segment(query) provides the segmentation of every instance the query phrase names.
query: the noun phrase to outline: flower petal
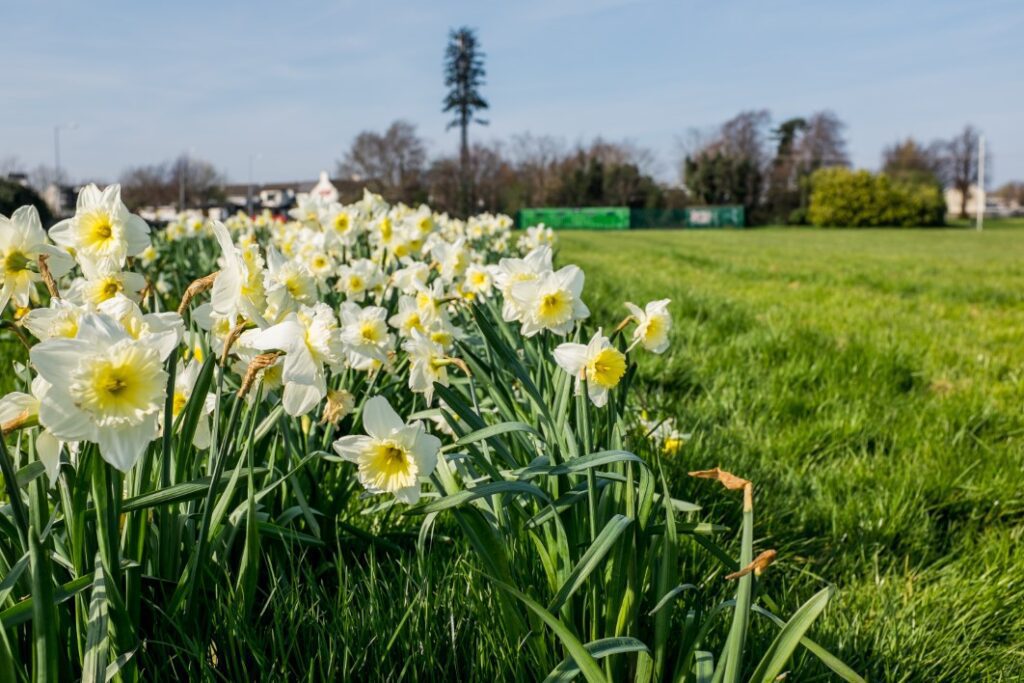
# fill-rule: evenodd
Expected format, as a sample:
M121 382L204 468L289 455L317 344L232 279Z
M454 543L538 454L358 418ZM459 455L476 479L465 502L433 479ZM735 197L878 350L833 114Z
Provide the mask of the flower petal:
M102 458L122 472L127 472L143 455L149 443L158 436L158 413L147 416L140 424L129 427L97 429L97 440Z
M377 439L387 439L395 432L402 429L405 425L403 420L393 409L385 397L381 396L376 396L367 401L363 409L362 418L364 428L367 434Z
M357 462L364 451L369 447L372 442L372 438L361 435L348 435L340 438L334 441L333 448L338 455L351 462Z

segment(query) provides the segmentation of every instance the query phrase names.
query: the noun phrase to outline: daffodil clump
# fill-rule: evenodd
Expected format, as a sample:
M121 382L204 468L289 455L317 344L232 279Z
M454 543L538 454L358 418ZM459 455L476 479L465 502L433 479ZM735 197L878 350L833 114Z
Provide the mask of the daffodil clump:
M143 624L200 624L206 603L224 595L245 615L276 592L269 579L300 556L299 547L347 547L352 539L385 539L419 520L418 543L406 550L428 558L435 525L451 516L480 565L480 581L492 582L505 637L522 644L527 679L557 670L562 681L581 671L589 680L675 680L705 660L694 643L680 650L669 647L669 634L685 626L678 549L681 534L700 534L707 545L714 526L692 519L699 506L672 498L649 461L636 454L678 456L683 439L673 421L653 423L629 395L637 354L663 354L671 348L670 300L625 305L624 317L593 324L581 268L557 263L554 233L540 225L516 233L508 216L484 214L462 220L421 207L393 205L369 191L351 205L306 197L284 217L236 215L221 223L183 215L157 231L127 209L117 186L83 188L73 216L44 231L33 208L0 218L0 315L25 349L11 370L20 389L0 399L0 459L7 503L0 513L0 609L0 678L32 671L38 680L85 674L93 679L207 676L239 678L228 649L199 643L195 662L139 630ZM729 681L744 670L739 626L720 662ZM737 590L748 597L753 574L740 576ZM32 642L32 662L17 662ZM752 562L746 542L739 567ZM263 672L286 680L292 670Z

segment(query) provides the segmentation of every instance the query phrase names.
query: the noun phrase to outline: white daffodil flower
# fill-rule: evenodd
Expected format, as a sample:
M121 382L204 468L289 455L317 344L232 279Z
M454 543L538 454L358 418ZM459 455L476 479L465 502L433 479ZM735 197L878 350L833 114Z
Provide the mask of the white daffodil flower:
M266 319L277 321L289 313L298 311L300 306L312 306L317 300L316 282L304 265L296 261L288 259L271 246L267 251L267 267L265 282L267 304Z
M588 344L564 343L555 348L554 357L557 364L576 379L576 391L580 392L582 380L586 380L588 396L595 406L603 407L607 402L610 389L618 385L626 370L626 359L623 353L611 345L609 340L599 329Z
M420 422L406 424L381 395L368 400L362 411L362 423L367 435L349 435L336 440L333 445L335 452L343 458L356 464L360 483L371 493L391 493L400 501L412 504L420 499L420 481L430 476L435 467L441 443L438 438L427 433Z
M555 241L554 231L550 228L545 227L542 223L538 225L527 228L517 241L518 248L522 251L529 251L545 245L553 245Z
M14 420L38 418L40 402L39 397L44 394L47 389L47 382L41 377L37 377L32 380L31 394L20 392L13 392L0 398L0 425L5 425ZM45 428L41 428L35 440L36 453L43 466L51 487L55 482L59 471L60 455L63 443Z
M176 369L172 402L172 419L176 421L191 399L195 385L201 371L201 363L194 358L186 365L179 361ZM203 401L192 443L196 448L205 449L211 445L211 432L209 415L214 411L216 396L212 393L208 393Z
M521 333L527 337L531 337L543 330L548 330L555 334L564 336L570 332L577 321L589 317L589 310L580 298L584 284L584 272L576 266L568 265L556 272L545 274L537 279L513 284L511 294L521 312Z
M258 253L253 256L250 252L248 261L240 250L235 246L225 225L219 221L212 221L212 229L221 251L219 262L219 272L213 284L211 294L211 303L213 314L232 323L241 317L265 328L266 323L259 311L263 304L262 263ZM256 293L253 286L254 280L256 284Z
M338 287L345 295L347 300L355 302L362 302L369 292L376 290L384 284L385 278L383 273L378 265L367 259L356 259L338 269Z
M35 283L41 281L38 266L39 255L47 256L47 267L54 278L61 277L71 269L73 262L68 254L48 243L35 206L24 206L15 210L10 218L0 215L0 314L4 311L9 301L13 300L16 306L27 308L31 291Z
M304 415L316 406L326 395L325 365L336 370L344 360L344 348L337 320L329 306L321 302L312 307L302 306L298 312L289 314L283 321L264 330L252 330L242 335L245 344L263 351L280 350L285 352L282 378L284 383L282 401L285 411L292 416Z
M157 437L160 413L163 408L167 377L155 335L143 340L133 339L112 317L99 313L90 313L82 316L76 338L52 338L32 348L30 358L40 375L48 384L40 399L39 422L58 439L66 441L90 441L98 444L101 457L119 470L127 472L142 455L150 442ZM156 334L174 336L173 331Z
M447 368L449 361L443 346L417 330L413 330L409 339L403 343L402 348L408 353L410 361L409 380L409 389L416 393L422 393L428 405L432 403L435 382L447 387L449 383Z
M425 324L429 324L439 318L447 315L442 304L442 300L446 297L444 283L439 279L435 279L430 286L422 286L418 287L415 300L421 321Z
M278 357L274 363L257 371L254 386L258 385L262 387L264 397L283 389L284 385L283 377L284 357ZM232 363L232 370L241 377L245 377L250 363L256 356L260 354L261 350L248 346L245 334L243 334L232 348L232 352L239 358ZM249 391L245 398L251 404L258 394L254 391Z
M525 258L502 258L494 271L495 284L503 296L502 316L505 321L520 321L525 313L512 294L512 287L519 283L530 282L538 279L544 274L552 271L552 251L546 245L532 251Z
M439 242L431 248L431 255L438 265L441 277L450 284L464 273L469 264L469 254L465 242L465 238L460 237L453 242Z
M361 309L358 304L346 300L340 307L341 326L342 330L341 338L348 348L349 354L354 354L382 362L386 361L388 352L392 346L393 338L387 328L387 309L371 305ZM357 361L352 365L360 365Z
M120 293L98 305L98 310L116 320L133 339L147 341L153 344L162 357L167 357L179 344L184 335L184 321L175 311L143 314L138 305Z
M329 242L332 242L342 247L348 247L354 244L360 232L357 227L357 222L354 213L349 207L345 207L338 203L330 203L324 213L323 221L325 232Z
M486 266L481 264L473 264L466 269L463 290L474 297L478 297L484 299L490 297L493 286L493 279L492 270Z
M306 227L317 230L321 230L321 220L327 209L327 205L322 198L316 195L310 194L301 198L295 208L290 209L288 213L290 217L300 222Z
M334 276L337 267L332 257L321 247L312 246L303 250L303 254L307 268L315 278L318 284L322 286L326 284L330 278Z
M426 285L430 275L430 268L428 264L418 261L393 272L391 277L394 287L404 294L409 295L413 295L422 287Z
M121 294L135 301L140 300L140 294L146 283L143 276L135 272L115 270L108 270L104 267L98 267L91 261L79 261L85 278L80 278L74 281L67 294L68 298L78 303L94 307L109 299Z
M44 341L53 337L64 338L73 338L77 335L81 317L90 310L88 307L74 303L64 298L60 299L51 299L49 307L32 309L20 322L40 341Z
M671 299L662 299L647 303L644 310L632 303L626 301L625 305L636 321L637 325L633 333L633 343L630 348L641 343L645 349L657 354L663 353L669 346L669 334L672 324L672 318L668 306Z
M410 337L413 330L424 332L425 328L416 299L410 296L400 296L398 303L398 312L388 319L388 323L397 330L400 337L404 339Z
M120 185L111 185L101 191L96 185L91 184L80 190L75 215L54 225L49 232L50 238L59 245L74 250L75 258L83 268L88 264L98 271L110 272L119 270L124 266L126 257L140 255L150 244L150 228L142 218L129 212L120 197Z

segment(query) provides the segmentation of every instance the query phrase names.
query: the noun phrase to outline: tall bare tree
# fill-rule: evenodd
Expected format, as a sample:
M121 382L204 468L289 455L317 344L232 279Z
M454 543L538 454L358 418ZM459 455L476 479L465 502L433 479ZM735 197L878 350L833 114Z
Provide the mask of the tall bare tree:
M397 120L382 134L370 131L364 131L357 135L338 167L338 175L358 180L372 186L390 200L410 201L421 185L426 168L427 155L425 143L416 133L416 127L407 121Z
M946 143L945 152L945 161L948 181L951 186L960 192L960 217L964 218L967 214L967 203L972 187L977 183L979 175L979 166L978 153L980 132L969 123L962 131Z
M559 140L550 136L534 136L528 132L513 136L510 148L511 161L515 167L521 183L522 200L526 206L543 206L550 203L558 186L558 164L566 155L565 145Z
M127 168L121 175L119 181L122 187L122 198L130 208L178 204L179 208L202 207L221 201L224 197L225 176L209 162L201 159L183 155L171 161Z

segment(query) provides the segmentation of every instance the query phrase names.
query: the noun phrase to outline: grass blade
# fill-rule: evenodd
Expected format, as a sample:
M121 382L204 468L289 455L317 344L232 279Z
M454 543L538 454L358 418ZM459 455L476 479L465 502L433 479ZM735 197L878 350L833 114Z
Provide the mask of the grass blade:
M635 638L629 637L611 637L590 642L584 646L586 650L596 660L616 654L636 652L649 654L649 650L644 643ZM543 683L570 683L580 672L580 668L572 658L567 658L557 665L545 679Z
M84 658L82 683L103 683L106 679L106 671L109 652L109 639L108 635L109 619L105 580L101 559L97 557L91 597L89 607L88 627L86 638L86 650Z
M599 565L604 558L614 546L620 536L634 520L617 513L604 527L570 573L548 606L548 610L557 614L565 604Z
M779 633L755 670L750 680L769 683L779 676L803 637L812 624L823 611L834 593L834 588L830 586L823 589L813 596L796 611Z
M601 683L606 681L604 674L596 660L569 628L538 603L509 584L493 578L492 579L498 587L512 595L522 602L547 625L551 628L568 651L570 656L589 683Z

